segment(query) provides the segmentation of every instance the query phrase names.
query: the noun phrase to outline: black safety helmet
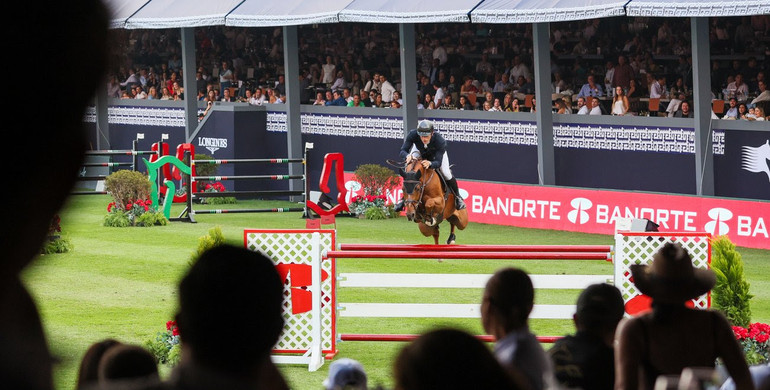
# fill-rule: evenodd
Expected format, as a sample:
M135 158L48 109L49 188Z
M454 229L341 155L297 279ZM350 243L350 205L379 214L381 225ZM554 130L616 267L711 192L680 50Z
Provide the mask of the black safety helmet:
M423 120L418 123L417 132L420 136L428 136L432 134L434 129L433 123L431 121L427 120Z

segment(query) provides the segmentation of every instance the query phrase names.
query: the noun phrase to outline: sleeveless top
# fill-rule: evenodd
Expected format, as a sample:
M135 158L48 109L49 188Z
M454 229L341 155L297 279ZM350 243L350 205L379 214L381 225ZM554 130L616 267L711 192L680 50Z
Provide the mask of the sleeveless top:
M616 100L613 104L612 113L614 115L620 115L624 114L623 101L624 100L620 99Z

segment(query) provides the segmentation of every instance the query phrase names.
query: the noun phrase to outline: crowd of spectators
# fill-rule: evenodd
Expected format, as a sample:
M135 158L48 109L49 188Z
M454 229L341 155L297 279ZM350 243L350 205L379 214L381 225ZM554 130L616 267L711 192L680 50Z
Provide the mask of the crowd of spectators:
M402 92L397 25L340 24L299 26L299 61L301 74L289 77L299 77L302 104L399 108L407 101L424 109L456 109L518 112L532 110L531 97L535 94L531 24L496 25L478 24L418 24L416 30L417 96L393 99L394 92ZM692 116L693 81L689 18L668 18L619 17L551 24L551 99L554 113L578 113L584 105L593 108L593 98L598 98L600 110L594 110L594 114L623 115L682 116L681 103L687 101ZM199 100L234 101L258 105L286 102L282 28L241 28L216 26L196 29L196 84L193 88ZM770 97L765 85L770 53L770 14L742 17L710 19L711 87L714 100L727 102L733 97L757 118L767 114ZM118 67L113 72L108 89L109 97L179 100L184 97L178 30L116 30L113 61ZM719 104L714 116L731 118ZM617 87L621 87L624 97L616 104Z

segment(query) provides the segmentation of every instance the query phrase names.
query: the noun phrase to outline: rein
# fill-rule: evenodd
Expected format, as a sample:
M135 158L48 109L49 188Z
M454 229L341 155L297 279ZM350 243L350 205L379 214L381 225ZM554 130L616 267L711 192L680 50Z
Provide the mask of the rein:
M408 205L413 204L415 208L415 212L421 217L421 219L425 220L427 216L423 207L423 212L421 213L418 212L419 206L423 203L422 201L424 194L425 189L431 181L436 174L436 170L431 170L431 174L427 179L413 180L405 180L404 183L416 183L416 187L419 187L419 197L415 200L408 199L403 202ZM419 160L415 160L415 165L420 163ZM446 208L446 201L444 206ZM415 191L411 192L414 193Z

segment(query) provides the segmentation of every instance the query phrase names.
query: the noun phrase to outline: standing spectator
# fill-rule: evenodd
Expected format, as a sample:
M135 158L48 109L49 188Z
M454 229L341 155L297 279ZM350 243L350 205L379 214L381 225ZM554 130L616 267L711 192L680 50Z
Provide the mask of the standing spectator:
M107 85L107 97L110 98L118 98L120 97L121 87L120 83L118 80L117 76L113 75L112 75Z
M607 61L604 79L605 90L609 93L612 89L612 81L614 77L615 68L615 64L611 61Z
M505 367L511 367L525 375L528 387L533 390L541 390L551 388L554 382L552 369L550 360L535 336L529 330L528 319L534 305L534 291L531 279L524 271L514 268L505 268L496 272L488 281L485 288L481 305L481 312L482 324L485 331L497 340L494 347L494 353L498 361Z
M387 77L383 72L380 76L381 87L380 92L382 94L382 98L383 102L388 103L392 101L393 97L393 93L395 89L392 84L388 81Z
M620 55L618 58L618 64L614 67L613 78L611 82L613 88L619 86L627 90L630 86L630 81L635 78L635 73L632 66L628 64L625 55Z
M287 384L270 358L270 353L283 328L283 283L272 261L260 253L240 247L224 244L206 251L195 261L179 285L179 310L176 318L182 346L182 358L171 374L167 383L170 389L241 388L289 389ZM251 331L240 334L237 342L223 342L219 336L231 331L234 322Z
M334 81L336 73L336 66L332 60L332 56L326 56L326 63L322 65L321 74L321 82L325 84L329 88Z
M623 88L618 85L615 89L615 93L613 97L612 108L612 115L622 116L627 114L629 109L629 101L623 90Z
M433 59L439 59L439 66L445 66L448 60L448 55L446 50L438 39L433 39L433 46L434 47L433 54Z
M743 75L739 73L735 75L734 81L728 84L726 89L730 97L735 97L739 101L745 101L748 97L748 88L747 84L743 80Z
M220 64L222 65L222 69L220 69L219 82L220 80L220 89L224 90L232 86L233 86L234 77L234 73L232 71L229 67L228 61L224 61Z
M630 270L636 290L652 298L652 311L627 320L619 326L615 355L616 377L615 390L653 389L658 375L679 375L685 367L714 367L717 358L721 359L739 389L753 389L750 373L742 351L726 318L718 311L687 308L686 303L710 291L717 281L714 272L709 269L694 268L690 256L680 243L666 243L654 256L651 265L631 265Z
M624 300L618 288L606 283L589 285L578 298L573 320L577 333L557 340L548 352L554 367L554 374L557 382L566 388L601 390L613 390L615 381L614 356L614 337L617 326L624 315Z
M663 97L664 92L662 86L659 81L655 77L655 75L651 73L647 73L646 77L648 86L649 94L649 98L659 98Z
M526 78L530 77L530 73L529 69L525 63L521 59L520 55L514 56L513 65L510 71L510 80L518 80L520 75Z

